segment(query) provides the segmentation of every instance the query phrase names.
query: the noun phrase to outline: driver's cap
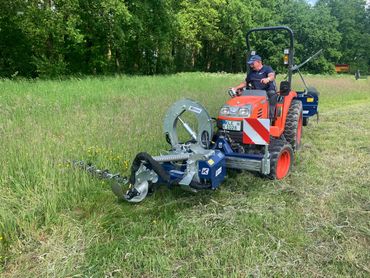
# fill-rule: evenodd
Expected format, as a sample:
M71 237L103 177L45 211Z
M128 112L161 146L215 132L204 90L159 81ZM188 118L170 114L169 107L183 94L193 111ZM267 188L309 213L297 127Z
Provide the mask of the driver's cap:
M260 56L258 55L252 55L249 59L247 63L250 64L251 64L256 61L260 61L262 60Z

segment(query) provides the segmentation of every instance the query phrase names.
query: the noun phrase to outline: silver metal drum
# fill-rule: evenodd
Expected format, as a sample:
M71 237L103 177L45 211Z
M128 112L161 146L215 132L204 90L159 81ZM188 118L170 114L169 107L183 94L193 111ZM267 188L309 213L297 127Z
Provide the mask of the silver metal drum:
M168 138L173 148L176 148L180 142L179 143L178 135L176 130L177 124L180 121L184 126L187 131L198 144L205 148L208 148L209 141L212 139L213 133L213 126L212 119L209 115L205 108L199 103L193 100L189 99L183 99L174 103L168 110L165 116L164 123L164 132ZM185 123L179 118L184 112L188 112L192 113L196 118L198 122L198 130L194 131Z

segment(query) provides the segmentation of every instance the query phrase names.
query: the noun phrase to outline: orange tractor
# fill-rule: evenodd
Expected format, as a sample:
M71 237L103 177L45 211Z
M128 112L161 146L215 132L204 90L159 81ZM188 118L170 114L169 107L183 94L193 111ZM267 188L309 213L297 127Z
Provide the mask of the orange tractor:
M294 152L301 146L302 126L307 124L309 117L317 114L318 100L318 92L313 88L307 88L303 78L298 69L322 51L317 53L298 66L293 65L294 51L294 42L293 33L290 28L282 26L272 27L256 28L249 31L246 36L247 47L250 55L255 55L256 51L251 51L249 40L250 35L255 32L270 31L287 31L290 38L290 47L284 50L284 62L288 67L287 80L281 82L278 92L278 102L275 109L275 115L269 115L269 104L266 90L256 90L247 85L240 93L231 89L229 93L232 98L221 108L217 120L218 130L214 139L216 149L222 150L226 157L226 167L256 171L275 179L282 179L288 174L294 159ZM291 89L292 76L295 71L299 73L306 88L304 92L298 92Z

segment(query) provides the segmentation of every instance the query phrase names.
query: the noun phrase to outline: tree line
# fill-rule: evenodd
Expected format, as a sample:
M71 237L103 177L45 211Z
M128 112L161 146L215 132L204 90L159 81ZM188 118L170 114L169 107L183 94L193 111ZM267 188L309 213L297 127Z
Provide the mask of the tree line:
M304 69L317 73L326 73L333 72L335 63L348 63L354 68L368 69L370 64L370 10L365 0L318 0L314 6L303 0L135 0L131 1L111 0L2 0L0 6L0 76L48 77L81 74L163 74L186 71L233 72L245 71L246 64L246 51L245 34L250 28L266 26L285 25L293 29L295 33L295 45L296 63L300 62L320 49L324 52ZM283 66L283 50L288 42L287 36L283 33L273 34L256 34L253 38L253 46L266 62L279 71Z

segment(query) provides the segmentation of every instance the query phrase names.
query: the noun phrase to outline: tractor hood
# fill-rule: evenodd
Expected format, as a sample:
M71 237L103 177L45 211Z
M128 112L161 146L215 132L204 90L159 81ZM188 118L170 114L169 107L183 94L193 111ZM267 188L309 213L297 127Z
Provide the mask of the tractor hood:
M239 106L251 105L252 107L256 104L260 104L266 101L266 97L258 96L240 96L238 97L232 98L228 101L226 103L227 105L232 106L241 107Z
M254 117L259 118L263 116L266 116L268 103L266 96L238 96L233 98L232 98L226 102L226 104L221 107L218 117L218 119L222 120L226 120L230 119L235 120L240 120L244 118ZM262 112L266 109L266 113ZM267 108L263 109L264 105Z

